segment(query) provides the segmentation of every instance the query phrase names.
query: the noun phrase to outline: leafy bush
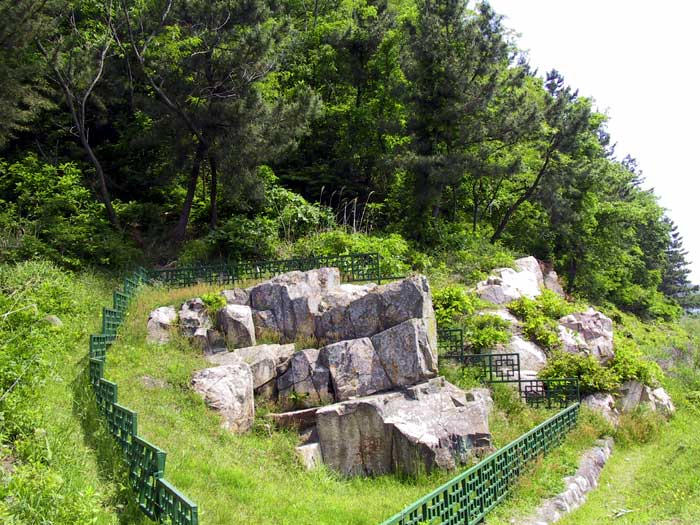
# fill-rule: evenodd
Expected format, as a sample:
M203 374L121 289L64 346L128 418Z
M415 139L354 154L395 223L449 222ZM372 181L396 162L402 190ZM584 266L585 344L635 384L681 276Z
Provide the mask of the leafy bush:
M316 203L310 203L300 195L280 186L275 185L265 190L267 215L277 220L280 236L287 241L292 241L302 236L328 229L333 227L335 222L332 210Z
M510 323L497 316L487 314L474 316L467 324L466 337L468 343L472 350L479 353L487 349L491 349L500 344L505 344L509 342L511 338L510 329Z
M623 382L630 380L637 380L645 384L656 387L663 376L663 372L657 363L645 359L635 342L631 340L616 336L614 348L615 350L615 356L610 365L612 371L618 381Z
M448 328L453 326L466 316L471 315L475 312L478 302L478 298L473 294L467 293L464 288L458 285L451 285L443 288L434 290L432 296L432 300L438 326L442 328Z
M133 245L112 229L106 219L103 207L82 183L82 174L74 164L68 163L56 166L42 163L32 154L20 161L10 164L0 161L0 262L16 262L32 258L45 258L72 269L76 269L86 262L100 266L125 268L133 264L139 254Z
M580 391L582 395L598 392L605 392L615 390L620 384L619 379L610 368L603 367L594 356L581 353L573 354L559 351L550 356L544 369L540 371L539 377L546 379L565 378L578 378Z
M539 315L530 318L525 321L523 325L523 332L529 339L545 350L550 352L561 348L561 343L557 331L557 322Z
M238 260L260 259L275 258L278 245L277 225L274 220L263 216L257 216L252 219L244 216L234 216L229 219L219 228L209 233L205 239L207 259L216 258L222 258Z
M453 224L442 229L439 234L440 241L438 246L433 251L437 260L446 264L462 283L472 285L486 278L492 269L503 267L514 267L514 257L509 250L498 244L494 245L479 234L475 235L461 224Z
M398 234L394 234L379 236L356 233L352 234L341 230L333 230L314 235L300 238L291 247L292 254L296 256L305 257L323 255L343 255L353 253L378 253L381 258L381 271L384 276L405 276L411 271L412 252L406 240Z
M212 293L208 293L201 296L201 297L206 306L207 310L210 314L214 314L220 309L226 306L226 299L220 294Z
M551 290L544 290L542 294L535 299L523 297L508 304L508 309L517 317L523 321L523 331L528 338L546 350L553 351L559 349L561 345L557 329L557 320L566 315L583 309L583 306L569 303Z

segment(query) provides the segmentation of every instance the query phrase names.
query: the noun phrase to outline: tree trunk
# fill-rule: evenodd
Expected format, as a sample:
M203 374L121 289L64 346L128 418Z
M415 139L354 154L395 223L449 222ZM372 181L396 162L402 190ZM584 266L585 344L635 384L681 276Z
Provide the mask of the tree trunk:
M505 229L509 223L511 218L521 205L527 200L531 198L535 191L539 186L549 166L550 161L554 151L554 140L547 153L544 162L537 175L535 180L513 204L506 210L490 240L492 244L499 240Z
M217 197L218 184L217 186L217 162L214 153L210 152L209 157L211 175L210 192L210 229L216 229L218 222Z
M102 166L91 147L84 133L80 129L80 136L81 142L90 159L91 162L95 168L98 179L99 192L105 207L107 216L110 223L116 230L121 231L121 227L111 201L111 197L107 186L104 172Z
M206 151L206 147L202 142L198 142L197 149L193 161L190 174L185 201L177 224L173 233L173 237L176 243L180 244L184 241L186 233L193 201L194 198L202 160Z

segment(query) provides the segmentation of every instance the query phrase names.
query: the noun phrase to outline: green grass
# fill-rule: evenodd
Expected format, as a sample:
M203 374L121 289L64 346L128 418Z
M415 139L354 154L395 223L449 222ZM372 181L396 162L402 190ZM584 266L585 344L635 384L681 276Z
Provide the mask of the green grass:
M95 401L85 375L89 333L99 331L99 308L110 303L113 284L107 280L87 273L79 275L68 274L45 263L30 262L14 266L0 266L0 287L4 295L18 301L17 306L36 304L36 310L27 310L25 319L12 318L0 326L0 373L12 375L13 362L21 361L23 369L28 361L24 358L37 356L0 407L0 522L4 524L59 524L86 523L97 524L140 523L141 519L137 509L130 502L129 492L124 483L124 470L110 438L95 414ZM40 320L49 313L61 317L64 326L53 327Z
M523 474L511 493L505 500L490 513L486 521L488 525L503 525L517 523L518 518L523 518L533 513L536 508L540 505L543 499L554 496L564 489L564 477L571 475L577 470L582 453L594 446L595 441L612 429L604 422L600 416L582 406L578 426L570 432L562 444L539 459Z
M684 392L677 388L670 388L678 407L677 414L654 438L644 444L615 449L611 458L603 471L598 488L590 494L585 504L558 523L562 525L594 525L613 523L623 525L694 525L698 523L700 512L700 407L684 400Z
M391 476L345 479L325 468L309 471L302 468L294 454L297 436L293 433L276 430L262 417L257 418L253 433L235 435L223 429L218 415L206 407L201 397L191 391L189 385L192 371L211 366L186 340L176 337L167 345L153 345L145 343L147 314L156 306L171 305L177 307L186 299L217 291L214 286L197 286L181 290L145 289L130 309L118 340L109 352L105 376L119 384L119 402L139 413L139 435L167 451L166 478L200 506L200 522L206 525L236 523L315 524L377 524L454 476L456 472L446 472L406 479ZM502 386L495 394L497 407L491 419L495 442L500 446L517 437L551 415L554 411L534 410L522 406L513 392ZM141 379L146 375L165 382L165 388L148 388Z

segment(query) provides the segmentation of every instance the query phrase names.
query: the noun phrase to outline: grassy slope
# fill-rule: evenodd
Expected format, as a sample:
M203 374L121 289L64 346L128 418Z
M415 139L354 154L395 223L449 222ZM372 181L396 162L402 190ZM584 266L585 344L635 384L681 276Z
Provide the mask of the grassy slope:
M680 379L666 379L667 387L677 406L676 416L656 430L652 431L653 421L644 416L628 419L617 436L618 442L602 474L600 484L590 495L582 507L558 522L563 525L642 524L698 524L700 513L700 406L686 400L687 391L700 389L700 373L691 356L697 356L700 323L686 322L682 324L646 324L631 316L622 315L616 330L635 340L648 358L668 358L673 348L689 358L679 375ZM563 486L560 477L573 473L579 456L570 452L587 447L572 447L572 442L579 441L581 428L562 448L548 457L527 477L523 479L517 492L487 519L488 525L512 523L512 519L527 515L545 498L557 494ZM563 469L562 459L569 465ZM604 426L596 425L603 431Z
M401 481L389 476L372 479L343 480L324 469L306 473L294 457L295 434L273 430L263 418L259 418L252 434L234 435L221 428L218 416L206 407L202 399L188 389L192 371L210 366L181 340L162 346L145 344L145 321L150 310L157 305L172 304L214 290L205 286L174 291L149 290L141 295L126 321L123 338L114 345L108 357L105 375L119 385L119 402L139 412L139 434L167 451L166 477L199 505L202 524L254 523L299 524L362 524L379 522L440 483L446 476L427 476L415 481ZM148 389L140 379L145 375L167 381L166 388Z
M213 287L199 286L181 290L149 289L143 292L130 310L120 338L111 350L107 360L106 377L118 383L120 402L139 412L139 433L168 452L165 476L200 506L201 522L206 525L230 523L321 524L370 524L379 523L454 475L446 473L403 480L388 476L371 479L343 479L326 469L307 472L299 465L293 450L297 440L296 434L274 430L263 417L258 417L254 431L245 435L234 435L220 428L220 420L188 386L192 371L210 366L186 341L178 340L163 346L145 344L145 321L149 311L158 306L169 304L177 305L185 299L216 291ZM497 408L491 422L497 445L501 446L549 416L551 412L515 408L513 395L505 388L496 394ZM165 381L166 388L147 387L141 379L146 375Z
M700 519L700 409L684 400L682 391L671 389L678 406L678 413L656 438L645 444L617 449L603 471L598 489L591 493L585 505L559 522L563 525L586 525L614 523L622 525L653 524L696 525Z
M61 312L63 326L54 328L42 323L29 336L30 340L36 338L35 348L47 365L48 375L40 385L40 395L31 407L40 426L31 434L24 435L15 442L15 449L4 449L16 461L10 469L0 469L0 521L9 524L91 523L98 524L137 523L141 521L136 509L127 502L127 491L122 483L124 472L107 434L96 419L93 397L85 375L89 333L98 332L100 307L111 302L112 283L88 274L71 276L65 290L74 304L65 315ZM32 286L50 288L55 285L50 280L44 281L39 267L27 266L27 280L36 279ZM41 302L39 308L40 316L51 311L43 311Z

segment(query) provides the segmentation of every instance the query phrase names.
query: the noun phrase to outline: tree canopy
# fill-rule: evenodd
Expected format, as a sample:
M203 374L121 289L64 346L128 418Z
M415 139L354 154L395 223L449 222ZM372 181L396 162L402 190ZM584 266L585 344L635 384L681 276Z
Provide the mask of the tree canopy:
M74 2L63 0L0 1L0 65L5 85L0 97L0 203L0 257L10 259L39 253L65 264L117 264L93 242L80 243L78 238L99 234L111 248L119 241L126 251L160 263L179 257L241 257L271 253L274 242L291 241L319 227L402 235L416 251L449 253L474 241L492 243L551 262L565 279L567 291L644 315L673 316L679 306L694 307L699 289L691 284L682 238L651 191L642 188L634 160L617 158L606 128L606 118L555 70L540 76L487 2L459 0L317 0L313 2L254 0L134 0ZM68 192L65 206L58 206L50 188Z

